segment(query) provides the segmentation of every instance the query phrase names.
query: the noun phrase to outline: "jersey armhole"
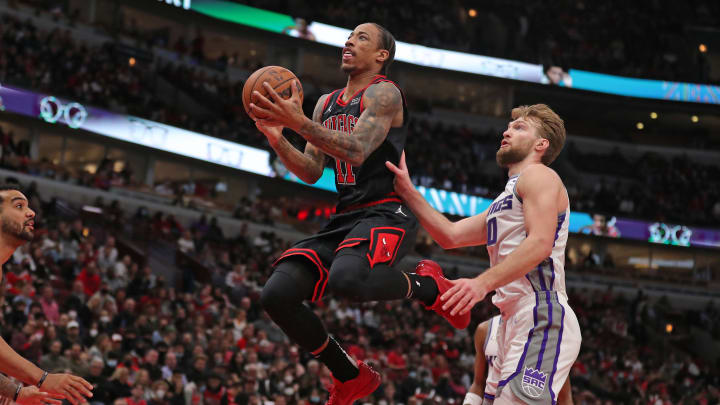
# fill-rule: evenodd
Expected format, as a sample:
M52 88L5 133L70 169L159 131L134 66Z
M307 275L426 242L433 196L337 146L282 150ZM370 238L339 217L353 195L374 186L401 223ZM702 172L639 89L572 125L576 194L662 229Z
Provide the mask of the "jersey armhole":
M518 200L522 205L523 201L522 199L517 192L517 185L519 181L519 174L513 186L513 194Z
M329 103L335 94L338 90L335 90L329 94L328 95L324 103L323 108L323 112L325 111Z

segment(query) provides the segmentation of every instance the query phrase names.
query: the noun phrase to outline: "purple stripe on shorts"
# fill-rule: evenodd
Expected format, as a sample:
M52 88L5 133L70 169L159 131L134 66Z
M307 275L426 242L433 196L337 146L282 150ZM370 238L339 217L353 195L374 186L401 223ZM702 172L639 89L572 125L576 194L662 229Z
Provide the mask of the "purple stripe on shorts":
M543 263L540 263L537 268L539 277L540 285L542 291L546 291L548 290L545 282L543 268Z
M564 325L564 320L565 310L563 305L558 302L562 309L561 326L560 324L559 336L556 349L555 357L553 365L553 368L551 373L549 382L550 386L550 390L552 405L556 405L555 395L552 388L553 380L555 374L557 369L557 365L560 353L560 349L562 340Z
M519 374L524 364L527 353L528 348L530 343L533 336L534 331L537 326L537 309L539 305L539 298L536 292L536 304L534 308L534 323L533 328L530 329L523 352L518 364L516 371L512 374L506 379L502 380L498 383L498 387L502 387L505 385L517 375Z
M550 297L551 293L549 292L545 292L546 300L548 307L548 323L545 329L541 346L538 357L538 360L535 368L538 370L541 370L544 353L545 352L550 330L552 326L553 322L552 316L553 312L553 309Z
M549 261L549 263L551 271L551 273L550 290L553 290L555 277L554 266L552 258L550 256Z
M537 291L535 286L529 276L530 273L529 272L525 274L526 279L528 280L530 284L533 289L533 291Z

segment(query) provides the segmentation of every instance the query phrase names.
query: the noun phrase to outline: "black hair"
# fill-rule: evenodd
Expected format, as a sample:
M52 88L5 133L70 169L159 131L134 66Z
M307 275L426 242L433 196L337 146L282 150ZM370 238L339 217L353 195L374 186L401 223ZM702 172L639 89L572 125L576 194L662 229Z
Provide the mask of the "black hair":
M5 184L0 184L0 192L10 190L22 191L18 185L9 183L3 183ZM1 204L4 202L2 197L0 194L0 210L1 208Z
M386 49L389 53L388 59L385 60L381 68L380 73L384 75L387 75L390 66L394 60L396 47L395 39L393 35L387 29L380 25L376 23L371 23L377 28L380 33L380 40L378 45L380 49Z

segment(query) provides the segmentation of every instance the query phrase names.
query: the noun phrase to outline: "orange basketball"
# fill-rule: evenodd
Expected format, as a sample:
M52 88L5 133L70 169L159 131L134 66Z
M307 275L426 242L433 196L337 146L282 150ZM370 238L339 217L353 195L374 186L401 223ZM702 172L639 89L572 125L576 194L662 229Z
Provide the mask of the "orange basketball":
M252 73L245 83L243 89L242 100L246 113L254 120L261 117L255 117L249 110L250 103L255 101L252 97L253 91L258 91L259 93L272 101L272 99L263 86L263 82L267 82L279 95L285 99L291 98L291 86L293 80L297 81L297 91L299 94L301 104L303 99L303 91L300 82L293 72L283 67L277 66L266 66Z

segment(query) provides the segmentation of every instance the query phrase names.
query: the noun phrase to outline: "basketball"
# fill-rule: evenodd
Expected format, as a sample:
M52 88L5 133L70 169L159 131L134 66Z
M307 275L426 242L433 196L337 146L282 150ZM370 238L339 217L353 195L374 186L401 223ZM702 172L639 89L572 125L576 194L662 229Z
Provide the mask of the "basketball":
M252 99L253 91L258 91L259 93L272 101L271 97L263 86L263 82L268 82L271 87L282 97L287 100L291 95L291 85L294 79L297 81L297 90L299 94L301 105L303 100L303 93L302 86L294 73L284 67L276 66L266 66L252 73L245 83L243 89L242 101L247 114L254 120L263 117L255 117L250 111L250 103L256 101Z

